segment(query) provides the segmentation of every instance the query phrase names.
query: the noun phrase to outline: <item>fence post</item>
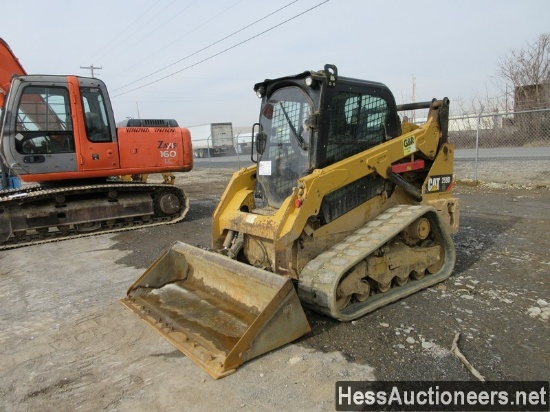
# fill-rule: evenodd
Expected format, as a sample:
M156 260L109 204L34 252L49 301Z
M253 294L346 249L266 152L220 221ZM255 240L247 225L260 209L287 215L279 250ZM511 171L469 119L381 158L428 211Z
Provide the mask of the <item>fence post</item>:
M210 144L211 134L207 139L207 152L208 156L209 168L211 168L211 155Z
M478 165L479 141L480 121L483 111L483 105L481 105L477 120L476 140L475 151L474 172L474 181L476 182L478 181L477 174Z
M239 142L238 137L239 139L240 131L237 136L233 136L233 143L236 154L237 154L238 166L239 170L241 168L240 163L240 151Z

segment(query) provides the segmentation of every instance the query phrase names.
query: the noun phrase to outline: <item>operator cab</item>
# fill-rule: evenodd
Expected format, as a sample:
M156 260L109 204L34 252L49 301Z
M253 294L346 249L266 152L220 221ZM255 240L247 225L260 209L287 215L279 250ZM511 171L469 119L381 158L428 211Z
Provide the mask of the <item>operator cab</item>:
M119 167L119 161L117 145L117 134L108 94L104 83L97 79L72 76L34 75L24 75L13 79L6 102L6 110L4 118L4 138L2 142L8 163L24 180L35 181L43 181L51 173L61 174L93 169L113 169Z
M278 208L297 185L297 180L316 169L325 167L375 146L401 134L400 123L393 94L384 84L342 77L338 77L336 65L325 65L324 71L310 71L294 76L265 81L254 86L254 90L262 100L259 122L254 125L253 134L258 158L252 158L258 165L256 194L257 204ZM340 198L367 185L367 196L371 196L372 183L359 181L354 188L340 189ZM384 189L378 184L373 190L377 193ZM351 204L360 204L361 198Z

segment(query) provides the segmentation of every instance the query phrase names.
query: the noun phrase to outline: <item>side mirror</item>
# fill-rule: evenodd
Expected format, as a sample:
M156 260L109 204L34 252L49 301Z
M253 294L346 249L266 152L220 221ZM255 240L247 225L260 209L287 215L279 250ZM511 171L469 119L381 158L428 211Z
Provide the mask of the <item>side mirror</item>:
M267 136L261 131L262 129L260 123L254 123L252 127L251 140L251 161L257 164L259 160L254 158L254 149L256 149L258 156L262 155L265 149L266 141ZM255 132L258 130L258 133Z

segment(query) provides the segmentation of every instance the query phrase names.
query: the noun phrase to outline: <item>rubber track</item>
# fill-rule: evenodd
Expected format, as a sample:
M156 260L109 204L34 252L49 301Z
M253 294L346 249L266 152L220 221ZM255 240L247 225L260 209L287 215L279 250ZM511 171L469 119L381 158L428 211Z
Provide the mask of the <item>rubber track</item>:
M389 209L346 238L312 260L302 270L298 284L298 294L304 305L316 311L343 321L350 321L397 300L442 281L450 276L454 267L456 256L454 245L449 235L443 228L435 210L428 206L399 205ZM437 238L444 249L445 261L440 271L434 274L428 274L421 280L410 280L406 285L392 287L389 291L372 295L363 302L353 302L341 311L336 308L336 288L340 280L351 268L377 250L397 235L405 228L421 216L425 216L429 219Z
M78 232L73 227L66 235L59 231L51 231L44 235L31 233L20 239L12 237L6 242L0 244L0 250L11 249L26 246L54 242L69 239L81 238L103 234L112 233L179 222L184 218L189 209L189 201L184 191L172 185L144 183L108 183L102 184L48 188L41 186L31 186L23 188L0 191L0 208L9 207L9 203L17 203L23 200L40 200L70 193L74 194L78 192L83 194L108 190L121 190L131 189L135 192L144 191L170 190L182 197L184 206L179 214L174 216L151 216L150 221L134 221L130 223L118 223L112 228L108 228L104 225L100 228L94 231L84 233ZM27 232L33 230L28 228Z

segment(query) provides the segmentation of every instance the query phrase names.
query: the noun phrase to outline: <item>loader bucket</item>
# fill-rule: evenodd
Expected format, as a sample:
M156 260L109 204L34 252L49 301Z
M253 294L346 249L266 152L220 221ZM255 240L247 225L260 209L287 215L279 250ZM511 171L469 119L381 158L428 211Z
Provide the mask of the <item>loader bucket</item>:
M223 377L233 372L244 362L294 340L309 332L310 328L291 279L262 270L228 258L222 255L194 247L177 241L131 286L121 303L131 310L183 353L216 379Z

